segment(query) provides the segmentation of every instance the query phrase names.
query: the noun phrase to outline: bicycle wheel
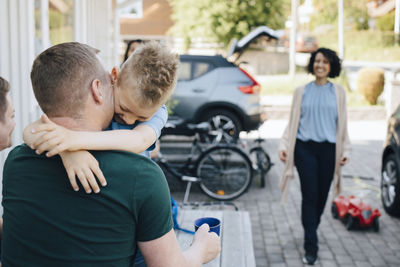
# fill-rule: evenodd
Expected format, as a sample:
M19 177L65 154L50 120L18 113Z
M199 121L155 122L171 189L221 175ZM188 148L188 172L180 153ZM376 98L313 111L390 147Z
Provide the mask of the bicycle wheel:
M270 169L272 165L269 155L266 153L262 147L255 147L250 150L249 154L252 161L256 165L258 170L260 174L261 186L263 189L265 186L265 177L267 173Z
M239 148L227 145L220 145L218 146L214 146L201 153L196 165L196 172L200 180L199 184L202 191L210 197L219 200L231 200L236 198L243 194L250 186L252 179L252 168L251 163L247 155L241 150Z

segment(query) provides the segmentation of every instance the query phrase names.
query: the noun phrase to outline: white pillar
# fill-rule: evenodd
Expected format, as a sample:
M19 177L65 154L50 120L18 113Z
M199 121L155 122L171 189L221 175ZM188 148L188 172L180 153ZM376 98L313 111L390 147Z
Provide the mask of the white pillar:
M400 23L400 0L396 0L395 7L395 23L394 28L395 40L395 44L398 45L399 41Z
M28 0L4 0L0 2L0 38L0 75L10 82L12 99L16 110L16 126L13 140L15 145L22 142L22 130L28 123L32 121L36 104L30 82L30 72L34 57L34 40L35 36L34 15L34 1Z
M76 41L90 45L100 50L101 50L100 56L108 70L111 70L114 63L113 56L113 49L114 44L113 39L113 15L112 0L75 0L74 11L75 16L74 19L74 37Z
M41 35L41 39L42 49L44 50L50 47L49 27L49 0L41 0L40 3L40 23Z
M116 6L116 4L114 4L113 22L114 26L113 37L114 41L113 44L113 65L118 67L121 62L120 61L119 53L120 33L120 21L119 14L120 14L119 10Z
M74 40L78 42L85 43L87 43L87 0L74 0Z
M289 76L293 79L295 74L296 64L295 60L296 54L297 25L298 23L298 10L299 0L292 0L291 5L291 20L292 22L290 36L289 59Z
M338 50L339 58L343 60L344 58L344 35L343 12L343 0L339 0L338 3Z
M28 0L0 0L0 7L0 76L9 81L11 89L11 96L15 109L15 117L16 125L13 136L13 146L22 143L22 132L24 127L36 117L36 103L31 86L30 79L30 72L34 56L34 40L35 36L34 13L34 1ZM8 151L0 152L0 179L2 179L2 167ZM1 191L1 182L0 184L0 193Z

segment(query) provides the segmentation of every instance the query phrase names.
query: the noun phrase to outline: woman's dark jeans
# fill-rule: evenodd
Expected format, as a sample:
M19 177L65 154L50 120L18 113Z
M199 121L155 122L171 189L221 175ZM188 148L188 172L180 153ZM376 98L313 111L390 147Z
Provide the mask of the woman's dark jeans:
M335 163L335 144L327 142L302 141L298 139L296 141L294 157L295 163L300 179L302 198L301 217L304 230L304 248L307 253L316 254L318 250L318 244L317 229L319 225L321 216L325 206L332 180L334 175Z

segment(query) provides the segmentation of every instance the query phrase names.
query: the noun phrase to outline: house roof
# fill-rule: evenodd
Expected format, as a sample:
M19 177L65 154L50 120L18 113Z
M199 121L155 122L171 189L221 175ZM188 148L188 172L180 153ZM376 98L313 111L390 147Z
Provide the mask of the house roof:
M172 9L167 0L143 0L143 14L142 18L120 18L120 35L126 35L155 36L165 35L172 25L174 24L171 18Z
M367 4L368 12L369 15L374 18L383 16L384 15L390 12L395 9L395 0L388 0L378 1L374 0L376 1L372 1Z

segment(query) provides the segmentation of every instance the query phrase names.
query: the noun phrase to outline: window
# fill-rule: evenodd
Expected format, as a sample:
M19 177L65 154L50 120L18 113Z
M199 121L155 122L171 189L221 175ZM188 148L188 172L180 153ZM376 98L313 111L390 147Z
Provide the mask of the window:
M50 37L51 45L55 45L60 43L73 41L74 37L73 21L74 17L74 7L73 9L74 1L72 0L64 0L62 1L49 1L49 15Z
M48 9L49 13L49 31L50 45L54 45L65 42L73 41L74 37L73 25L74 13L74 0L63 0L59 1L49 1L49 5ZM37 54L43 50L41 26L41 11L40 6L41 2L39 0L35 0L35 50Z
M125 4L119 11L119 17L122 18L133 18L138 19L143 17L143 9L142 2L144 1L136 1L138 2L134 2L131 4ZM117 4L124 4L125 0L117 0Z
M180 62L178 70L178 80L183 80L183 81L192 79L191 78L191 63L189 62Z
M197 78L209 71L211 67L209 63L203 62L198 62L194 64L193 77L193 78Z

